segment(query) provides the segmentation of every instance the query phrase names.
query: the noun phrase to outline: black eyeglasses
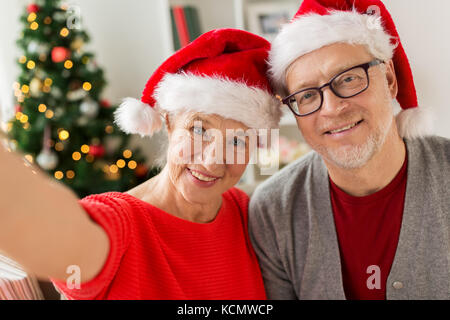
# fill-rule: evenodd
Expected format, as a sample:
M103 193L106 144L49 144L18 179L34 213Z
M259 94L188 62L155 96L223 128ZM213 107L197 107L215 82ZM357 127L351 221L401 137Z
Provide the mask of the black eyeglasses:
M368 68L384 63L384 61L376 59L366 63L355 66L336 75L327 83L319 87L303 89L292 94L282 99L282 102L288 106L296 116L306 116L311 114L320 109L323 103L323 89L328 86L335 95L341 98L351 98L365 91L369 86L369 81Z

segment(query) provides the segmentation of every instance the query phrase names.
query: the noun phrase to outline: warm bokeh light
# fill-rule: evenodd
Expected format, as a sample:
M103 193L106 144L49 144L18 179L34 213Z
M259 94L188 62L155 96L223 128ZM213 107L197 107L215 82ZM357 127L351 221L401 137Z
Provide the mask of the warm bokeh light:
M113 126L109 125L108 124L105 128L105 132L109 134L113 133L114 130Z
M64 27L65 28L61 29L60 34L62 37L67 37L69 35L69 31L68 29Z
M56 151L60 151L64 150L64 144L60 142L57 142L55 145L55 149Z
M131 150L127 149L123 151L123 154L124 158L131 158L132 154Z
M70 60L66 60L64 64L64 67L67 69L71 69L73 66L73 62Z
M37 30L39 26L39 25L38 23L34 21L34 23L33 21L30 25L30 29L33 30Z
M72 159L76 161L80 160L81 158L81 154L78 152L74 152L72 155Z
M30 70L35 68L35 62L31 60L30 59L27 63L27 68L30 69Z
M116 163L116 165L120 168L124 168L126 166L126 162L122 159L119 159Z
M54 177L59 180L61 180L64 176L63 172L61 171L57 171L54 173Z
M58 135L60 140L64 141L65 140L69 138L69 136L70 136L68 131L63 129L63 130L60 131Z
M48 109L47 108L45 104L39 104L38 108L39 112L43 113L44 112Z
M84 82L83 85L83 89L86 91L90 91L92 87L91 83L88 82Z
M86 154L88 153L90 149L88 145L85 144L81 146L81 151Z
M75 176L75 172L72 170L68 170L66 173L66 177L69 179L73 179Z
M47 110L45 113L45 117L49 119L53 118L54 114L55 113L51 110Z
M24 156L25 158L28 162L33 163L34 159L32 155L28 154L27 154Z
M22 85L21 90L22 92L26 94L27 93L28 93L30 88L29 87L28 85Z
M117 166L113 164L114 165L110 165L109 169L111 173L116 173L118 172L118 168Z
M24 114L22 114L19 120L21 123L25 123L28 122L28 116Z
M128 167L133 170L137 167L137 165L136 161L132 160L128 162Z
M28 15L27 20L27 21L31 23L32 22L36 19L37 16L36 13L32 12Z

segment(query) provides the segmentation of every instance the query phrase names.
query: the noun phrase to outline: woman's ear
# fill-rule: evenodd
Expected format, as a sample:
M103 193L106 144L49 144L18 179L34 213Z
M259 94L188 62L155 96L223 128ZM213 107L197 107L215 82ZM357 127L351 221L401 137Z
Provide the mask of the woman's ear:
M169 114L168 112L164 112L163 111L162 116L164 119L165 120L168 133L172 132L171 131L171 127Z
M394 99L397 97L398 89L398 85L393 61L392 59L385 63L386 67L386 77L388 85L389 90L391 94L392 99Z

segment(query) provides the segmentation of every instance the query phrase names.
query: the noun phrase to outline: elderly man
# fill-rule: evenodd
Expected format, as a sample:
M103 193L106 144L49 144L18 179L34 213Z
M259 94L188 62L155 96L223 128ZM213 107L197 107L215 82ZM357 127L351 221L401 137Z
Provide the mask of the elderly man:
M270 55L271 77L283 96L283 101L295 114L298 126L305 140L315 151L285 168L258 187L250 203L250 235L260 262L268 298L277 299L450 299L450 140L434 136L423 137L426 112L418 105L411 70L392 19L383 4L376 0L304 0L293 20L283 28L273 43ZM403 110L394 116L393 102L395 97Z

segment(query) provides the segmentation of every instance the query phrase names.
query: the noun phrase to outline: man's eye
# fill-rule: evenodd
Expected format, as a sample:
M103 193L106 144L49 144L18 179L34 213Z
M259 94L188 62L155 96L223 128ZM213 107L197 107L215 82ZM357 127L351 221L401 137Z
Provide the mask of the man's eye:
M349 76L345 78L344 77L343 82L344 82L348 83L354 81L355 79L355 77L353 76Z
M305 93L302 97L302 99L308 99L312 97L314 95L312 93L308 92L309 93Z

